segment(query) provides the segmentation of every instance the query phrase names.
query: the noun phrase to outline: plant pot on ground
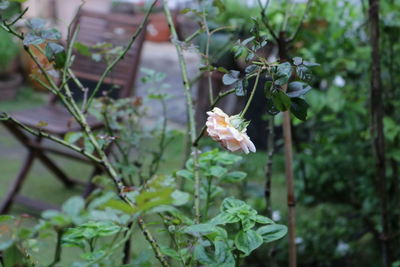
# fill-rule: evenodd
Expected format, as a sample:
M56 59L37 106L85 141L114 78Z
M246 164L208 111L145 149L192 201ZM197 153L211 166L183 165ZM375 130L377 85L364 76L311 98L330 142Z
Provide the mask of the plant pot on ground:
M10 100L14 98L22 82L22 78L21 74L16 72L17 67L17 56L19 51L19 47L17 45L14 41L10 34L9 34L2 29L0 29L0 100Z
M164 14L162 1L158 1L152 12L149 17L149 20L147 24L146 40L153 42L169 42L171 33L169 28L167 19ZM152 1L146 0L143 3L135 6L135 14L143 14L148 8ZM177 22L177 13L172 11L172 18L175 25Z

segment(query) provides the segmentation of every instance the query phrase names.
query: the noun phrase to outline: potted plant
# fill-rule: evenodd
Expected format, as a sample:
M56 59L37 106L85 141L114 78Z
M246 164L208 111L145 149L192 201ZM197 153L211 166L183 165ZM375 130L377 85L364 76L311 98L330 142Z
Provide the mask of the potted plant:
M147 27L146 40L154 42L169 42L171 33L169 29L168 23L163 11L163 5L161 1L158 1L151 14L148 22ZM148 0L144 0L135 6L138 14L143 12L143 11L148 9L149 4L152 2ZM176 23L176 14L173 14L173 19Z
M17 56L19 51L19 47L14 41L10 34L0 28L0 100L9 100L14 98L16 94L18 89L22 82L22 78L21 74L16 72L17 64Z

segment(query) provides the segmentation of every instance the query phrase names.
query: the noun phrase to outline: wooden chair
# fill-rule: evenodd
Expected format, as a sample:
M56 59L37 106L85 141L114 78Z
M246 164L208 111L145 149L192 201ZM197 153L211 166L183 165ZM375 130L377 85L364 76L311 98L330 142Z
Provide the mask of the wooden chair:
M14 135L19 142L27 148L28 153L19 172L0 206L0 213L6 213L10 208L14 200L32 208L41 210L55 207L53 206L18 194L26 178L35 159L41 162L67 187L79 184L89 185L86 189L86 194L91 188L90 183L82 183L67 176L47 154L51 153L86 162L95 166L91 177L101 172L101 168L89 160L76 153L44 144L40 138L34 137L26 133L19 127L9 122L3 122L4 126ZM76 24L81 26L76 40L89 46L102 42L110 43L117 46L126 45L138 27L141 18L123 15L111 14L105 14L82 10L77 17ZM42 123L41 129L51 134L62 137L67 133L81 130L80 126L67 111L64 107L52 100L45 106L33 109L18 111L9 115L29 127L36 128ZM132 96L142 47L146 31L142 31L131 48L123 59L114 68L112 72L104 81L106 85L116 85L120 87L114 96L122 98ZM76 53L75 59L72 68L77 77L88 82L97 82L102 74L106 67L106 63L96 62L87 57ZM89 116L88 122L92 129L98 129L102 127L102 123ZM43 126L42 120L48 125Z

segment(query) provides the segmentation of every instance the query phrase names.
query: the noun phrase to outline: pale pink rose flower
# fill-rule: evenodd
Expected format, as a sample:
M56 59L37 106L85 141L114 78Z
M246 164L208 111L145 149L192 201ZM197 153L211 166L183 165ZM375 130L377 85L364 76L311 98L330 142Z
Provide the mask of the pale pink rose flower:
M206 123L207 129L208 134L212 139L221 143L224 147L233 152L239 150L241 150L247 154L251 151L252 152L256 152L256 148L248 136L246 132L246 128L242 129L241 131L232 124L232 120L238 120L238 117L231 116L231 117L226 114L219 108L215 108L211 111L207 112L208 118Z

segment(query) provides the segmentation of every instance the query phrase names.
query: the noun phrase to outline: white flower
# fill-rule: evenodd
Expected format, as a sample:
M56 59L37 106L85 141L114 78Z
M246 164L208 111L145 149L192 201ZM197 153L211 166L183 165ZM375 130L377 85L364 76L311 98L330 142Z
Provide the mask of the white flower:
M245 122L238 116L232 116L230 117L226 114L219 108L215 108L211 111L207 112L208 118L206 124L208 133L212 139L221 143L224 147L233 152L239 150L241 150L247 154L251 151L252 152L256 152L256 148L248 136L246 132Z

